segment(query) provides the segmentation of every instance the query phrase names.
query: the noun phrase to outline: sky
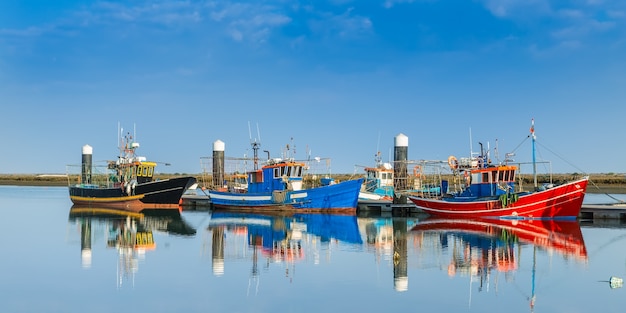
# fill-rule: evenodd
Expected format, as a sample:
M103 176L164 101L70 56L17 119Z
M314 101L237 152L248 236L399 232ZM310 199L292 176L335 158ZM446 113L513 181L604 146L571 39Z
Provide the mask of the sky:
M515 152L515 161L525 162L533 160L528 130L534 118L537 161L548 161L554 173L626 173L626 162L619 161L626 153L626 105L626 2L622 0L457 0L205 1L143 0L121 1L55 0L0 0L0 137L3 147L0 156L0 173L65 173L67 164L80 164L82 146L92 145L94 162L117 158L118 126L133 131L140 146L138 153L150 160L172 164L156 168L163 173L202 173L200 158L212 155L215 140L225 142L225 156L239 157L252 156L250 143L255 140L274 157L280 157L288 144L295 159L331 158L331 173L364 173L361 166L374 166L377 151L386 162L394 159L394 140L400 133L408 137L408 160L446 160L448 156L465 157L479 150L479 142L492 151L492 161L502 161L506 152Z

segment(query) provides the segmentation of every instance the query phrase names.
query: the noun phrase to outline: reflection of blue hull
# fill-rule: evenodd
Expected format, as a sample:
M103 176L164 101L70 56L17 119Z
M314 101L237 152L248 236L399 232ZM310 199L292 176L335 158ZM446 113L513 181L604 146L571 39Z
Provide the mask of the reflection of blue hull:
M336 239L343 242L358 244L362 244L362 239L358 228L357 217L352 215L309 214L299 214L294 216L294 218L305 223L307 226L307 232L321 237L322 241L325 241L331 239Z
M250 213L215 211L212 215L210 223L210 227L224 226L229 227L246 226L249 240L258 237L262 237L262 246L268 248L272 247L273 243L279 241L286 239L288 232L294 229L295 225L300 224L306 225L306 229L297 229L300 231L320 237L322 241L328 241L334 239L342 242L354 244L362 244L362 239L358 227L356 216L352 215L318 214L304 214L298 213L291 215L274 215Z
M363 180L359 179L357 180L350 180L335 184L296 191L286 190L262 192L234 193L231 192L209 191L209 196L214 207L236 207L266 209L276 209L283 208L307 211L331 211L356 210L358 199L359 190Z

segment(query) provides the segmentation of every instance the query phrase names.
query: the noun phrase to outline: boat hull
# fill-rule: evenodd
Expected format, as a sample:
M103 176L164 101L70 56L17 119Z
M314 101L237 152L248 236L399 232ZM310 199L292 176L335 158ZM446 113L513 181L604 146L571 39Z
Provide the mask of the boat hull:
M586 191L588 181L586 178L544 190L526 194L521 194L515 202L504 205L500 199L479 200L475 199L464 201L460 199L433 199L414 196L408 197L417 207L430 215L449 218L508 218L531 219L549 219L553 218L564 219L576 219L580 212Z
M351 212L356 213L360 188L363 180L359 179L356 180L350 180L335 184L295 191L288 190L271 192L243 193L224 192L212 190L208 191L212 204L215 208L246 209L254 211L295 210L303 212Z
M70 198L73 204L77 206L82 206L95 207L95 206L108 208L113 209L124 210L132 212L139 212L142 210L143 204L141 201L143 195L112 197L99 198L70 195Z
M74 204L81 205L103 205L116 208L139 204L146 206L178 206L185 191L197 181L194 177L178 177L173 178L143 183L136 185L133 196L128 196L123 189L119 187L111 188L96 188L83 185L73 185L69 187L70 198Z

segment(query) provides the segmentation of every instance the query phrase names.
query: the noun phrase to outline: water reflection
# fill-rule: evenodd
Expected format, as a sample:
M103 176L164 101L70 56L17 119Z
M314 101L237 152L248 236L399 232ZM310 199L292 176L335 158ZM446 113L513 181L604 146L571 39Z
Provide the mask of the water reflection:
M504 273L507 278L518 270L519 256L524 246L532 247L533 256L531 284L531 291L528 299L531 310L534 309L535 299L536 260L538 251L544 251L551 255L559 255L565 259L583 263L587 263L587 252L580 227L577 221L528 220L466 220L444 219L426 219L413 227L411 231L422 236L423 242L431 242L423 246L434 248L429 252L438 255L448 255L447 274L452 277L458 274L469 276L472 282L475 278L479 282L478 291L482 291L490 283L489 279L494 272ZM430 253L424 248L424 254Z
M156 249L157 245L154 239L153 231L163 232L183 236L192 236L196 235L196 230L188 225L182 218L178 210L158 210L159 215L148 215L125 210L75 206L71 206L69 214L69 221L79 226L81 247L81 259L83 268L90 268L92 261L92 243L94 239L94 231L106 234L106 248L115 249L118 253L118 286L120 286L138 271L139 260L145 258L146 252Z
M241 263L248 264L249 288L259 282L258 277L272 268L281 268L289 282L293 282L297 264L301 274L311 267L337 257L339 261L347 257L343 252L356 252L349 257L369 257L374 255L377 263L384 262L392 269L386 274L393 277L393 289L398 292L408 292L410 276L429 275L434 268L451 277L469 278L471 289L477 286L478 292L489 291L490 281L501 272L507 279L522 275L530 281L530 273L524 271L530 267L519 266L523 250L533 257L532 292L528 291L528 302L534 307L535 259L537 252L562 257L567 261L587 263L587 251L578 222L556 221L423 219L419 217L363 217L351 215L319 214L265 214L231 211L214 210L209 212L186 216L197 218L206 230L200 244L202 250L210 254L212 275L220 277L228 273L241 272ZM158 246L151 232L156 231L193 237L197 232L183 220L178 212L173 216L148 216L137 213L72 207L69 219L79 225L84 266L89 267L94 230L107 234L106 247L116 250L119 254L118 279L120 285L138 271L138 262ZM416 280L418 290L423 281Z
M215 276L222 276L225 272L225 263L243 259L251 259L251 278L256 279L259 274L259 264L264 264L266 269L272 264L284 264L286 276L290 277L296 263L303 261L319 264L323 256L329 258L332 243L342 244L342 250L377 253L377 259L387 259L393 264L394 288L398 291L405 291L408 287L407 253L408 247L407 236L411 227L416 224L417 219L404 218L358 218L353 215L286 213L272 214L248 213L233 211L218 211L213 211L207 230L211 233L212 270Z
M252 277L258 277L258 265L259 258L265 259L268 264L283 262L287 264L293 264L304 258L305 253L304 244L316 245L313 249L326 246L333 240L360 246L362 242L355 215L305 214L291 214L283 213L271 214L247 213L232 211L218 211L213 211L208 229L212 234L212 258L214 275L219 276L224 275L225 248L229 247L233 249L228 255L234 259L246 258L247 249L241 249L241 245L246 245L252 249ZM226 233L232 234L231 239L228 243Z

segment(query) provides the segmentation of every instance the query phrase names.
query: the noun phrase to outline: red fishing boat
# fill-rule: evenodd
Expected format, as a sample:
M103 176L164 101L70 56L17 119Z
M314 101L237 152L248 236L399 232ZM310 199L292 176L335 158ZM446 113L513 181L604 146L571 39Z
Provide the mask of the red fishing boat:
M448 181L442 180L442 192L435 196L430 195L409 195L408 198L420 209L433 216L452 218L503 218L526 219L576 219L579 215L586 191L589 177L583 177L577 180L558 185L550 183L537 185L535 154L535 137L533 120L530 137L532 138L534 190L530 191L522 191L516 183L518 166L506 163L495 165L491 164L488 153L481 152L479 157L458 160L452 155L447 161L456 178L461 177L463 187L458 192L444 193L448 186Z

